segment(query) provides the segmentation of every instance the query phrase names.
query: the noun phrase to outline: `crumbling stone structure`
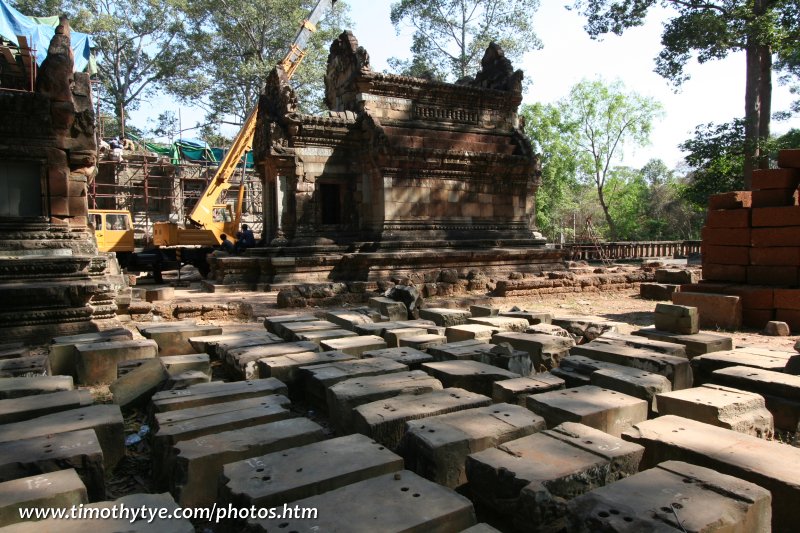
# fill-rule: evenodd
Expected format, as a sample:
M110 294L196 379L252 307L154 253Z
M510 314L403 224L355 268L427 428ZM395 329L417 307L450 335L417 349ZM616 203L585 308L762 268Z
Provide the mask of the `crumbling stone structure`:
M109 259L98 254L94 236L87 219L87 182L96 172L96 144L88 74L73 73L73 55L70 45L70 27L63 18L49 47L47 57L39 70L35 92L0 92L0 302L0 331L5 338L29 338L85 331L96 329L96 320L114 318L116 310L115 297L120 285L105 275Z
M533 272L561 268L561 253L547 248L534 223L535 195L540 182L539 162L523 132L517 112L521 99L522 71L515 71L499 46L491 44L482 61L482 68L475 78L451 84L372 71L367 53L350 32L344 33L331 45L325 82L328 112L324 117L300 114L294 92L280 67L272 72L260 102L254 149L256 165L265 183L265 236L272 246L259 252L267 260L261 264L259 283L277 283L316 280L377 280L396 274L471 267L488 272Z

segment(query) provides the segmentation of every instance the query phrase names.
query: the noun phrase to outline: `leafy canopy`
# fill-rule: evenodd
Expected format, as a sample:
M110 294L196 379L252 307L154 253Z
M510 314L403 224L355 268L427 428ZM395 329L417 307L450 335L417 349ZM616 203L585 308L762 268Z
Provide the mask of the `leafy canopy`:
M479 70L483 53L491 42L499 43L512 63L518 61L525 52L540 48L541 44L533 29L532 18L539 5L539 0L400 0L392 5L391 20L398 30L404 22L414 29L412 49L413 58L408 61L393 59L390 63L393 68L402 70L404 74L454 80L472 75Z

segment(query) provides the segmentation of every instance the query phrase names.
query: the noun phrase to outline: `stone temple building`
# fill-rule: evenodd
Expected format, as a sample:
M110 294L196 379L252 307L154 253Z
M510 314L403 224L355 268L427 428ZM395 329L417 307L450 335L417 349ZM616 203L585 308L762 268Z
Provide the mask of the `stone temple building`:
M33 90L11 91L0 87L0 301L4 302L0 315L0 333L5 338L34 338L96 330L99 321L116 317L115 298L122 282L121 276L106 276L109 258L98 254L93 232L87 221L87 183L96 173L96 145L90 87L88 74L73 72L73 53L70 47L70 28L64 18L51 42L44 62L38 72Z
M561 253L547 247L534 225L535 197L540 181L539 162L523 132L517 111L522 99L522 71L515 71L499 46L492 44L483 57L481 70L472 78L453 84L372 71L367 52L348 31L331 44L325 79L325 100L331 111L322 116L302 114L298 110L296 97L281 69L273 70L259 104L253 159L264 181L264 234L271 247L251 251L262 257L257 282L271 284L329 280L375 280L392 275L468 267L488 272L531 272L561 268Z

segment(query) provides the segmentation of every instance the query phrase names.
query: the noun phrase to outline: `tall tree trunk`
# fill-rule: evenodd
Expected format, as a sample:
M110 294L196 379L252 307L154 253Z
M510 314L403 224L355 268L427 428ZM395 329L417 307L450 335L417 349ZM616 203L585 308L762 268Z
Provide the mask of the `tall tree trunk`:
M759 54L761 74L760 89L761 107L759 121L759 139L762 143L768 140L770 135L771 107L772 85L772 48L768 45L761 45L759 48ZM769 159L762 152L758 167L764 169L769 168Z
M598 196L599 202L601 206L607 223L609 228L609 236L611 241L615 241L617 238L617 230L616 225L613 219L610 214L609 209L605 200L602 187L598 185Z
M746 49L746 73L745 106L744 172L744 187L749 191L752 187L752 173L756 166L759 155L758 146L761 121L761 63L758 45L753 37L749 37Z

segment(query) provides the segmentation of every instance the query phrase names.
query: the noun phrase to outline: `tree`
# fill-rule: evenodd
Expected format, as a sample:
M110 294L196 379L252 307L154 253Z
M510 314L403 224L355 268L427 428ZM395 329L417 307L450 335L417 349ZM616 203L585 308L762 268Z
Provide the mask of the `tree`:
M617 229L612 210L616 188L606 186L615 184L610 179L623 157L625 145L643 146L648 144L653 121L661 115L661 104L633 92L627 92L621 81L606 85L602 80L590 81L584 80L573 87L568 97L559 103L566 131L571 135L569 142L576 150L578 177L594 184L612 240L617 238Z
M184 33L199 61L184 65L169 85L169 91L185 101L203 108L207 114L207 121L219 123L229 121L239 125L253 108L271 70L286 54L300 26L316 2L305 0L194 0L187 5L187 15L196 22ZM322 101L323 81L329 45L349 23L347 6L341 0L335 4L333 11L325 14L306 49L307 55L291 82L303 107L307 112L319 109Z
M408 65L416 68L407 73L422 72L447 73L449 78L461 79L477 72L484 52L491 42L499 44L512 62L518 61L525 52L539 48L541 44L532 27L532 15L538 8L539 0L401 0L392 5L391 20L399 32L400 25L405 22L414 28L412 51L414 57Z
M677 13L665 24L661 39L663 48L656 61L656 72L678 85L688 78L683 68L695 52L700 63L725 57L732 51L745 51L746 57L745 115L744 119L745 137L743 168L745 185L749 188L753 170L759 164L763 168L766 163L759 159L759 143L769 138L771 113L772 74L775 56L778 67L788 67L800 49L800 27L797 23L800 7L797 0L576 0L575 5L588 19L586 30L594 38L610 32L620 35L627 28L642 25L649 9L659 4L669 6Z

